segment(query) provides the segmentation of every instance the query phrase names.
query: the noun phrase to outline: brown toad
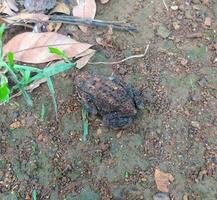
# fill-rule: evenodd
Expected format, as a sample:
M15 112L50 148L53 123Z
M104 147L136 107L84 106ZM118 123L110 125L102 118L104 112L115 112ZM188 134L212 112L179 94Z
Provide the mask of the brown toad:
M88 112L92 114L98 114L102 116L104 126L116 129L128 127L132 122L133 116L137 113L137 109L140 109L144 107L143 102L140 95L138 91L130 85L129 85L114 77L107 77L85 73L82 73L75 78L75 85L81 102Z

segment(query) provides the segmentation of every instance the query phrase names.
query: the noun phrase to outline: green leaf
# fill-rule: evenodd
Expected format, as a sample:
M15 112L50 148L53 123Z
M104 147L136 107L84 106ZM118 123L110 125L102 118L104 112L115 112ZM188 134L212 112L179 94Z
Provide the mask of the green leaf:
M67 59L65 58L69 59L67 57L64 52L57 48L51 47L49 47L49 52L55 54L64 59Z
M1 79L0 92L0 101L1 103L5 103L9 101L10 90L7 85L7 78L5 76L1 75Z
M86 142L88 134L88 114L85 108L82 108L82 142Z
M21 65L16 64L14 67L15 69L19 71L22 70L29 70L31 72L39 73L43 71L44 70L34 67L33 67Z
M62 64L58 64L50 66L46 68L44 68L43 73L46 77L49 77L60 73L68 70L76 66L76 63L60 63Z
M50 77L47 77L47 82L49 90L51 94L54 108L56 116L56 119L58 115L57 110L57 102L56 101L55 92L52 80Z
M11 52L10 51L7 55L8 63L8 64L12 69L14 66L14 54Z

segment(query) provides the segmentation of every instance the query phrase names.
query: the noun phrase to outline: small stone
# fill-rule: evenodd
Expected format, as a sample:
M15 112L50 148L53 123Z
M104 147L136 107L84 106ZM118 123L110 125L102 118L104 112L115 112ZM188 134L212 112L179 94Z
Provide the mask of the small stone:
M122 132L120 131L116 136L118 139L122 136Z
M211 26L211 18L210 17L206 17L204 23L205 26Z
M184 200L189 200L188 195L189 194L184 194L183 199Z
M20 128L21 126L21 122L19 121L17 121L13 123L10 125L11 130L12 129Z
M186 10L185 13L185 17L188 19L192 19L193 18L191 14L191 11L190 10Z
M199 5L193 5L193 9L196 10L200 10L201 9Z
M102 4L105 4L109 2L109 0L100 0L101 5Z
M178 22L173 22L173 26L175 30L179 30L180 28L180 26Z
M188 62L188 60L184 58L181 59L181 63L183 66L187 66L186 65Z
M191 125L195 128L200 129L200 126L199 122L195 121L191 121Z
M98 135L98 136L102 134L102 129L100 127L98 130L97 128L96 135Z
M159 192L157 193L155 193L153 197L153 200L170 200L169 196L165 193Z
M213 63L217 63L217 56L213 61Z
M171 9L175 11L178 10L179 7L177 5L173 5L172 7L171 5Z
M183 11L185 10L185 6L184 5L180 5L179 8L182 12Z

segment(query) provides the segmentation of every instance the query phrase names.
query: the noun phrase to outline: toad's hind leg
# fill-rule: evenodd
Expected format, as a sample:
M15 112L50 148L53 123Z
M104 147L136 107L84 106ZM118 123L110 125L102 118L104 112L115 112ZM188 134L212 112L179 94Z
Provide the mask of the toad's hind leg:
M133 120L131 116L123 116L123 114L115 112L113 113L111 113L103 116L103 125L110 128L117 129L122 129L127 127L131 125Z

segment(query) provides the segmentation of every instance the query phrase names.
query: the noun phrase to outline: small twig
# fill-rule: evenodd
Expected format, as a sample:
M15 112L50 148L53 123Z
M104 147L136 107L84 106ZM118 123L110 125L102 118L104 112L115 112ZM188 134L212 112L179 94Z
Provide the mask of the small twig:
M119 61L109 62L88 62L88 64L94 65L103 64L108 65L119 64L131 59L144 57L146 55L150 45L148 44L146 47L144 54L134 55L127 57Z
M165 1L166 0L162 0L163 3L167 11L169 10L167 5Z
M136 32L138 31L136 27L128 25L122 24L115 22L101 20L93 19L83 19L70 16L58 15L50 15L49 21L59 23L66 23L79 25L80 24L90 26L103 27L107 27L111 26L114 29L125 31L132 31Z

